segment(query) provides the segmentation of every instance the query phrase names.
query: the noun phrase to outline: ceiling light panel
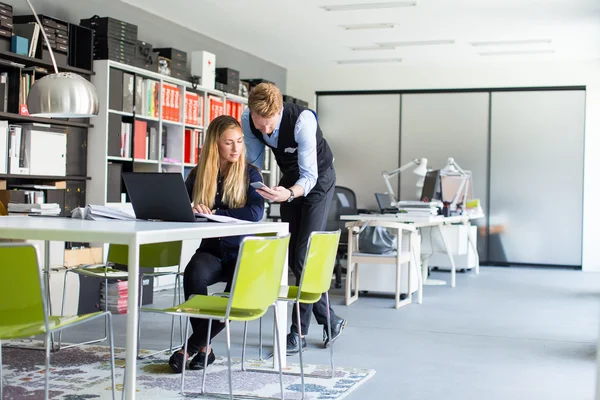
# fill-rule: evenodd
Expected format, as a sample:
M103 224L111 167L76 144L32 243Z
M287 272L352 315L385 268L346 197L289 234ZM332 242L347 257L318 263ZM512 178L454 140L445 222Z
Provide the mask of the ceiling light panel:
M556 51L549 49L541 49L539 50L525 50L517 51L519 50L511 51L499 51L481 52L477 54L484 56L491 56L514 55L524 55L547 54L551 54Z
M394 23L373 23L369 24L365 24L345 25L341 25L342 28L346 30L360 30L383 29L391 29L395 27L397 25Z
M388 46L383 46L376 45L372 46L359 46L351 47L350 49L354 51L368 51L387 50L394 50L395 48L396 47Z
M391 2L371 3L346 4L338 5L331 5L321 6L322 9L326 11L350 11L361 10L382 9L393 8L408 7L412 7L417 5L417 1L395 1Z
M397 63L402 61L402 59L398 58L393 58L389 59L364 59L344 60L340 60L336 62L339 64L362 64L383 63Z
M524 40L519 40L497 41L489 41L471 42L470 44L475 47L496 46L526 45L551 44L553 40L549 39L528 39Z
M377 45L385 47L399 47L418 46L441 45L445 45L454 44L456 40L429 40L425 41L405 41L393 42L377 43Z

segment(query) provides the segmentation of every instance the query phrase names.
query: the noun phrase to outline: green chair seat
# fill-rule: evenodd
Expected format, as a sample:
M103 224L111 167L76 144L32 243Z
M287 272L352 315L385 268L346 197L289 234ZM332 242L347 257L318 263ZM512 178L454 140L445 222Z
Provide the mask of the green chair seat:
M207 296L201 295L196 295L178 306L165 309L152 309L144 308L143 311L158 312L168 313L172 315L178 315L196 318L208 318L223 319L226 314L228 305L230 300L226 297ZM259 318L266 313L267 309L258 309L254 310L248 309L241 309L232 307L229 316L229 320L238 321L244 321L253 320Z
M29 337L46 333L46 328L43 320L32 322L0 326L0 339L22 338ZM48 316L48 326L50 332L63 328L70 325L102 314L102 312L96 312L91 314L68 316Z
M297 299L301 303L309 304L313 304L317 302L321 297L323 293L318 293L300 292L300 296L298 296L298 286L289 286L287 295L284 297L279 297L278 300L291 302L295 302Z
M107 267L103 264L94 265L74 268L68 271L70 272L90 277L104 278L119 279L128 279L128 272L109 267Z

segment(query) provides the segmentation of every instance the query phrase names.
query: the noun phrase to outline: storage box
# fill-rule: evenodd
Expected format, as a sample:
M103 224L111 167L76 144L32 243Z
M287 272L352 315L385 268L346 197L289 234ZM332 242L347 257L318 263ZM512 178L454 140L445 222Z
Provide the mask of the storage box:
M143 58L135 56L133 65L137 67L146 69L153 72L158 72L158 52L151 51L148 57Z
M187 53L183 51L173 48L156 48L153 50L159 52L159 55L163 57L168 58L172 60L176 60L183 61L184 65L187 60Z
M239 71L231 68L216 68L216 82L220 82L230 86L239 86L239 78L240 76Z
M106 37L117 38L128 42L134 44L137 42L138 27L135 25L109 17L92 17L92 18L80 20L80 25L93 29L95 32L97 37Z
M29 42L26 38L18 36L12 36L11 49L12 52L21 55L27 56L29 51Z
M103 247L93 247L91 248L73 249L65 250L64 255L64 267L68 269L83 265L96 264L102 263L103 259Z
M204 51L194 51L191 55L191 75L199 77L199 85L204 88L209 89L215 89L216 60L216 56L214 54Z
M63 176L66 176L66 131L63 129L42 127L29 124L22 124L23 132L26 142L26 152L29 163L29 175Z
M7 16L3 14L0 14L0 26L2 26L4 28L12 30L13 28L13 19L11 16Z
M13 10L12 6L4 3L0 3L0 11L1 9L0 13L12 16Z
M171 69L171 76L175 78L187 81L189 81L191 75L189 71L186 69L174 68L172 64Z

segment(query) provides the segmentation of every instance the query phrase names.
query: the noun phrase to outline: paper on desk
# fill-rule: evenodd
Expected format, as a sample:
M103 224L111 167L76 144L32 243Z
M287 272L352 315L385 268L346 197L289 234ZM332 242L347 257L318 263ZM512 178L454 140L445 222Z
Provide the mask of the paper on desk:
M210 214L197 213L194 215L204 217L211 221L217 222L230 223L247 223L250 221L247 221L231 217L218 215Z

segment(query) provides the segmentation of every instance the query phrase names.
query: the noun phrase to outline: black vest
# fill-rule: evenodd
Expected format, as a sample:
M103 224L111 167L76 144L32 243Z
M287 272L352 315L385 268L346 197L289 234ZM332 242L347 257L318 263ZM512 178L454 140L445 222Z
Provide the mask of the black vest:
M280 169L284 176L282 180L295 182L299 177L298 152L298 144L295 140L294 133L296 123L301 113L309 109L292 103L284 103L282 119L279 127L278 142L276 148L270 146L264 141L262 133L256 129L251 117L249 119L251 130L254 135L262 142L271 148L275 156ZM332 165L333 159L333 154L327 142L324 138L321 130L317 122L316 140L318 172L320 175Z

